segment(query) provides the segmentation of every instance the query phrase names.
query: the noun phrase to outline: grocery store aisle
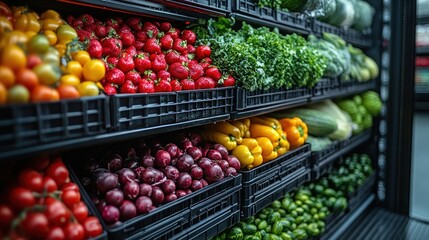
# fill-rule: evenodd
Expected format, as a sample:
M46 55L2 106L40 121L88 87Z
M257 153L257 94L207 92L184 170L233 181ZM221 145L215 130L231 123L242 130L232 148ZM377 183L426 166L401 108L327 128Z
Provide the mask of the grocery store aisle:
M350 226L349 229L340 239L349 240L351 239L356 240L366 240L370 239L385 240L425 240L429 239L429 225L413 219L384 210L380 208L375 208L361 221L357 221Z
M414 114L413 139L412 166L410 189L410 216L426 221L429 221L429 186L427 183L427 174L429 167L429 160L428 162L429 150L428 146L429 138L429 113L425 112L418 112Z

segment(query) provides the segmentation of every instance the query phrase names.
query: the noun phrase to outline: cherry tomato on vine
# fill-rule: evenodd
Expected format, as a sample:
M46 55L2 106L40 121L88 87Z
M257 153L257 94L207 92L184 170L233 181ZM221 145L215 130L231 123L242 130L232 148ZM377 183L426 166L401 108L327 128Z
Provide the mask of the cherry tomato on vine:
M53 199L51 200L47 200L46 203L47 206L46 215L48 217L49 223L53 226L63 226L69 221L71 214L68 208L60 201Z
M78 223L68 223L64 228L64 232L66 236L66 239L71 240L82 240L85 238L85 234L84 229L82 225Z
M14 218L14 214L13 210L10 206L3 204L1 204L0 207L0 229L8 229Z
M56 162L52 162L50 166L46 169L45 174L50 177L54 179L54 180L57 184L57 186L60 186L65 183L69 176L69 171L68 171L66 166L60 161L54 161Z
M68 182L70 183L66 183L61 186L61 190L63 191L71 189L72 190L79 191L79 189L78 185L72 182Z
M67 206L72 209L74 205L79 203L81 198L80 192L70 189L66 189L68 190L63 190L63 193L61 194L61 198L64 203Z
M95 237L101 234L103 230L98 218L94 217L95 216L91 216L84 220L83 226L87 237Z
M79 221L77 222L83 223L84 221L88 216L88 209L85 204L84 202L80 202L76 204L75 204L72 210L73 216Z
M34 170L30 169L24 169L19 173L18 180L20 185L32 191L38 192L42 192L43 190L43 175L38 172Z
M58 188L56 183L51 177L47 176L46 175L43 179L43 190L49 193L56 191Z
M21 223L20 225L25 233L26 233L26 235L32 238L43 238L48 234L49 230L49 223L47 218L43 213L39 212L29 212Z
M12 188L8 195L9 197L9 201L12 207L18 210L21 210L26 207L30 207L34 205L36 201L31 191L25 188L21 187L14 187L16 188Z
M46 238L46 240L63 240L65 239L65 235L63 229L60 227L54 227L50 229L48 234Z
M29 161L29 165L36 170L41 171L42 171L48 167L50 163L49 157L44 155L42 155L34 158Z

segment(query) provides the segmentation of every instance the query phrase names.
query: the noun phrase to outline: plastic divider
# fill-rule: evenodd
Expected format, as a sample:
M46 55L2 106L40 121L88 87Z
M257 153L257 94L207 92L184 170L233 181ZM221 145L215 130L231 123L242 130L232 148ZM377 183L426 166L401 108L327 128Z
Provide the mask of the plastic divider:
M182 9L188 11L200 13L208 14L212 16L226 16L231 13L232 4L232 0L153 0L167 6L178 9Z

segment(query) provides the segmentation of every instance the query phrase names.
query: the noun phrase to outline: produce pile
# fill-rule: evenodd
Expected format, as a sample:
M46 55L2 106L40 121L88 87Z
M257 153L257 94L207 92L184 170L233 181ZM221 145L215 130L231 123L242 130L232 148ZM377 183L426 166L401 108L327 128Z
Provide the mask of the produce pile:
M358 82L371 80L377 78L379 74L379 70L378 66L374 60L367 56L359 49L355 48L351 45L346 45L346 43L343 39L336 35L327 33L323 33L323 38L319 39L312 35L308 37L309 42L314 48L318 49L327 60L327 66L325 69L323 76L328 77L339 77L340 81L357 80Z
M375 10L372 6L365 1L359 0L308 0L304 1L292 0L276 0L272 1L264 0L257 0L259 6L262 7L266 6L278 9L282 9L288 11L299 12L316 17L320 20L335 26L347 28L351 27L357 30L362 31L370 27L371 27Z
M280 35L276 29L272 31L268 28L264 27L258 28L254 28L243 21L241 27L238 31L231 29L235 24L234 19L220 18L217 21L212 19L206 20L199 20L193 28L198 37L198 43L210 46L213 51L211 57L214 64L220 68L223 72L231 74L236 78L238 85L251 91L255 90L284 88L288 89L296 87L312 87L321 77L326 66L326 59L302 37L295 34L289 35Z
M62 20L60 14L53 10L48 10L39 14L24 6L12 6L11 9L4 3L0 1L0 104L9 103L17 103L38 102L98 95L100 90L95 83L104 78L105 70L103 62L97 59L91 59L89 53L81 49L69 47L77 36L76 31Z
M324 177L312 183L307 184L288 194L283 198L275 201L268 207L259 212L257 215L244 220L224 232L213 238L213 240L239 240L243 239L248 240L260 240L264 239L281 240L288 240L297 239L301 240L322 235L326 229L327 221L327 217L332 214L338 214L347 210L347 198L348 194L355 192L358 187L362 186L372 173L371 159L365 154L360 155L354 154L346 159L344 165L328 174L328 177Z
M326 100L320 103L312 104L297 108L280 111L268 115L278 119L285 118L298 117L304 121L308 127L308 137L307 142L311 143L312 151L319 151L324 149L330 145L334 141L342 141L360 133L367 129L371 128L373 124L373 118L377 116L381 110L382 102L377 92L372 91L368 91L360 95L356 95L350 98L336 100L335 103L330 100Z
M188 135L182 135L175 143L161 144L160 140L139 141L132 146L111 151L105 156L95 156L86 162L81 179L101 214L104 221L109 225L115 225L138 216L149 212L162 205L197 191L209 184L219 181L229 176L236 176L241 166L237 158L228 154L227 148L219 144L202 143L202 138L197 134L193 133Z
M131 17L124 19L118 17L106 19L102 22L89 14L85 14L78 17L69 16L67 20L69 24L75 28L80 39L92 58L104 59L107 71L105 77L101 82L107 95L119 93L141 93L168 92L184 90L203 89L235 85L235 79L230 75L222 73L212 62L211 58L212 52L210 46L196 44L197 36L192 30L186 29L182 31L168 22L146 22L138 17Z
M278 120L277 119L264 116L260 116L236 121L215 123L204 126L199 132L204 140L224 145L232 154L237 157L241 164L242 169L251 169L285 154L291 148L297 148L304 144L307 137L307 126L300 118L286 118Z
M21 168L15 179L12 179L1 193L0 197L1 201L0 208L0 235L2 239L74 239L78 240L92 238L101 235L103 230L98 218L90 215L87 207L81 199L80 190L78 186L69 180L69 172L67 168L59 157L53 157L49 158L44 156L27 161L25 167Z

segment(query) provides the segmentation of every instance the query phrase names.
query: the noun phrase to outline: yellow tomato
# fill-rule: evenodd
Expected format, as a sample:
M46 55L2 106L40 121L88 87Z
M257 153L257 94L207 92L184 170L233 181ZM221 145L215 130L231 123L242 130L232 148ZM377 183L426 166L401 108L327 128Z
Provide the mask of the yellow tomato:
M82 76L82 73L83 69L81 65L78 61L69 61L66 67L66 73L74 74L75 75L79 78L83 77Z
M104 78L106 70L105 67L104 63L100 60L96 59L92 59L94 60L91 60L84 65L83 72L84 79L89 81L96 82L100 81L103 77Z
M97 86L94 82L86 81L84 82L83 82L78 86L78 90L79 94L81 97L88 96L95 96L99 94L99 90Z
M12 31L13 29L12 23L5 17L4 16L0 16L0 33L3 32L8 31Z
M14 44L26 44L27 40L28 42L28 38L27 36L24 32L16 30L9 32L4 32L0 34L0 49L5 49L7 45Z
M63 85L71 85L77 87L78 87L80 83L81 83L79 78L76 75L72 74L65 74L67 75L63 75L60 79L60 84Z
M47 10L41 14L40 18L44 20L45 19L56 19L60 18L60 14L54 10L48 9L50 10Z
M63 24L63 21L60 19L52 19L48 18L40 21L41 29L46 30L56 31L59 26Z
M59 43L55 45L55 47L58 51L61 58L65 53L66 51L66 47L67 48L65 44L64 44Z
M52 64L46 63L42 63L35 67L33 70L36 74L40 82L45 85L53 85L58 82L61 76L60 72L59 67L55 66Z
M12 70L9 68L5 66L0 66L0 82L4 87L9 88L14 85L15 81L15 76Z
M30 13L22 13L22 14L15 18L14 27L14 29L19 30L24 32L28 31L39 32L41 28L40 24L34 14Z
M66 24L62 24L64 25L59 26L56 31L58 39L58 42L62 44L66 44L77 37L78 36L77 33L74 28Z
M60 64L60 58L58 50L54 47L50 47L47 53L45 53L42 57L43 62L46 63L50 63L59 66Z
M8 67L14 71L16 71L26 67L26 56L24 52L21 48L16 45L9 45L2 51L0 59L0 64L5 66Z
M50 30L46 30L43 32L46 37L47 37L50 45L52 46L56 44L57 42L57 37L54 31Z
M85 66L85 64L91 60L91 58L88 52L83 50L80 50L72 53L72 58L74 61L78 61L81 65L81 66Z

